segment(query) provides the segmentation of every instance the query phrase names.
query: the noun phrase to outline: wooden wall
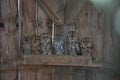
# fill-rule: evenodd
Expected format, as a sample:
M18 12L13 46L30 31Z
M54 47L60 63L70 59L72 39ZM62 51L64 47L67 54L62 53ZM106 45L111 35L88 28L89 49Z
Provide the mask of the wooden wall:
M65 4L65 2L61 0L56 0L55 5L51 2L48 0L44 0L49 2L50 3L48 5L52 6L53 12L54 10L56 14L61 17L62 23L61 25L57 25L55 22L55 40L59 39L59 40L66 37L68 32L70 31L71 27L74 27L78 34L79 42L80 42L83 37L90 37L93 43L94 43L94 47L97 54L96 55L96 59L95 63L98 63L105 64L106 58L108 58L104 56L111 54L111 45L112 41L111 30L112 29L107 26L112 26L107 24L111 21L109 21L109 17L104 15L101 10L97 10L89 1L85 0L70 0L66 5L67 8L64 9L63 7ZM105 68L107 67L97 68L80 67L64 66L35 66L27 67L25 66L24 68L18 69L17 68L4 70L0 70L0 80L102 80L119 80L119 73L117 76L113 76L113 71L108 69ZM2 67L3 64L9 67L10 63L15 65L15 60L16 60L20 57L18 53L18 43L19 39L18 34L19 29L18 26L19 22L18 15L18 1L16 0L0 0L0 62ZM22 33L21 31L22 38L28 35L35 34L39 36L43 33L48 33L52 36L52 26L49 26L50 22L50 18L43 9L43 8L38 5L40 4L36 4L35 0L21 0L21 13L22 11L21 17ZM76 17L75 13L79 13L79 6L80 8L80 17L78 17L78 21L74 23L72 23ZM60 2L60 5L56 5ZM53 6L57 6L57 9L56 7L55 7Z

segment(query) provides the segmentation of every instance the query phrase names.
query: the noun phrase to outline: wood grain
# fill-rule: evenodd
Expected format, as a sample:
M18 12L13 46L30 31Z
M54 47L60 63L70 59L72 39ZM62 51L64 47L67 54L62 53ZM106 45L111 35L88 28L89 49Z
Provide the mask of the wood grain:
M53 66L51 65L56 66L76 66L91 67L102 67L102 64L92 64L91 57L89 56L40 56L32 55L34 56L30 55L32 56L27 55L25 56L24 57L23 65L29 64L32 65L49 65Z
M34 0L22 0L22 36L30 35L31 33L31 35L35 33L36 21L36 4Z
M52 73L52 69L48 67L44 68L39 68L37 72L37 79L35 80L40 80L38 79L43 80L52 80L51 77Z
M5 30L1 32L3 33L0 34L2 34L1 38L2 48L2 62L6 63L12 61L10 60L14 60L17 56L17 35L16 37L17 31L17 26L16 28L17 20L17 1L15 0L1 0L1 20L4 26Z
M11 70L13 71L6 71L0 72L1 77L0 78L2 80L16 80L16 70Z
M21 70L19 71L20 75L20 79L23 80L36 80L35 77L35 73L36 75L35 69L27 69L25 70Z
M36 31L36 35L40 36L42 33L47 33L51 35L52 31L51 33L52 29L51 20L46 14L41 7L37 5L37 16L36 14L37 18L37 22Z

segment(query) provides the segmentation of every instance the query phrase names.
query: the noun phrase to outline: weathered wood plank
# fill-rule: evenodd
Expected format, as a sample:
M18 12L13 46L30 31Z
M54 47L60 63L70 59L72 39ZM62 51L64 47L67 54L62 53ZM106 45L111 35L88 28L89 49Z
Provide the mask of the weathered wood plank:
M35 80L52 80L51 77L52 73L52 69L48 67L46 68L39 68L37 72L37 79Z
M2 50L2 62L6 63L12 61L10 60L14 60L17 56L17 35L16 37L17 31L17 25L16 27L17 21L17 0L1 0L1 21L5 29L4 28L4 32L3 30L1 34L2 36L1 35Z
M86 77L84 72L85 71L79 68L74 68L76 67L72 68L74 67L57 67L52 70L52 75L51 79L54 80L85 80L85 76Z
M36 4L34 0L22 0L22 36L31 35L29 34L34 34L36 25Z
M36 69L28 69L24 70L19 70L20 78L22 80L36 80L35 76L36 74Z
M65 67L61 67L57 68L58 67L54 68L52 72L53 72L52 75L51 79L52 77L52 80L72 80L72 73L70 69L71 68Z
M47 33L51 35L52 31L51 33L52 29L51 20L49 18L40 6L39 7L37 3L37 16L36 14L37 18L37 24L36 29L36 33L39 37L42 33Z
M34 56L25 55L27 56L24 56L23 66L24 64L28 64L37 65L35 64L42 65L52 65L67 66L77 66L92 67L102 67L102 65L100 64L92 64L91 57L89 56L38 56L32 55Z
M13 71L6 71L0 72L1 78L0 76L0 80L16 80L16 70L11 70Z

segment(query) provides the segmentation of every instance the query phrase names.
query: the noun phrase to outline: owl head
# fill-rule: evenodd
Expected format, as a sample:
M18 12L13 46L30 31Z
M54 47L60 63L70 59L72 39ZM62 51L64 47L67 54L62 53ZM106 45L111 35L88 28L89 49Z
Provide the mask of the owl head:
M50 42L50 37L48 33L42 33L40 37L41 43L46 43Z
M32 47L33 45L34 47L39 45L40 43L40 36L33 35L31 38L32 43Z
M89 37L84 37L83 39L82 37L81 43L82 45L86 45L87 46L91 44L91 41Z
M67 36L68 40L75 40L77 37L77 35L75 31L72 31L68 32Z
M32 37L29 36L25 36L24 35L23 40L24 45L26 43L30 43L31 42L30 38Z

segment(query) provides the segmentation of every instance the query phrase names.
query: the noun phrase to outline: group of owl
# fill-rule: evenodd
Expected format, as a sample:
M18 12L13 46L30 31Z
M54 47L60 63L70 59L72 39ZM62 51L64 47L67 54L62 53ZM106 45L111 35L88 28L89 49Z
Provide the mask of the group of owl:
M93 55L94 53L94 47L92 42L90 38L88 37L83 37L79 42L78 37L78 36L76 32L74 31L70 31L69 33L68 31L67 40L67 47L68 49L67 50L70 55Z
M65 50L64 47L65 49L64 45L64 41L56 42L55 41L53 46L52 43L50 35L47 33L43 33L39 36L25 36L23 39L23 46L22 50L23 54L31 54L31 53L43 55L51 55L56 54L63 55L65 51L63 50ZM81 42L79 42L77 34L75 31L71 31L69 32L68 32L66 40L66 46L67 54L72 56L77 55L92 55L94 52L94 47L92 43L90 38L88 37L84 37L79 41Z
M34 35L32 36L24 36L23 39L22 53L26 55L34 53L35 54L51 55L52 53L51 40L51 38L49 34L47 33L43 33L39 36Z

